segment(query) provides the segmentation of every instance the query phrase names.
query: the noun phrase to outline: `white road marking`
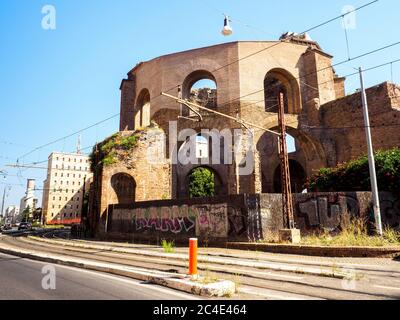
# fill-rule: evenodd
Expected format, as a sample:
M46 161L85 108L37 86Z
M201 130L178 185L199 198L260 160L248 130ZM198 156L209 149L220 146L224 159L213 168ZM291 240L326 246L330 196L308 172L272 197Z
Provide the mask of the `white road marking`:
M204 300L193 295L188 294L176 292L172 289L165 289L161 287L155 286L151 286L135 281L140 281L140 280L121 278L117 276L109 275L94 271L86 270L78 268L55 264L49 264L56 266L56 268L62 268L67 269L73 271L78 271L83 273L87 273L109 279L113 280L117 280L128 284L146 288L166 294L172 295L186 299L197 300ZM46 264L43 262L37 261L23 258L23 261L33 262L39 264Z

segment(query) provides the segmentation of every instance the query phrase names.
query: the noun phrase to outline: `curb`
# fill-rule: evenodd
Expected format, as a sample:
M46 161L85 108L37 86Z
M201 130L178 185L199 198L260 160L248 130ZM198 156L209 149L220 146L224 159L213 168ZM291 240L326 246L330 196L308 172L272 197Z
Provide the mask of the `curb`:
M343 279L347 276L340 272L335 272L332 268L332 266L326 266L325 270L320 267L298 267L275 263L256 262L242 261L227 261L227 259L206 257L198 256L198 262L211 263L226 266L232 266L245 267L284 272L291 272L297 274L302 274L334 278ZM65 241L44 239L37 237L29 236L28 239L35 241L56 245L67 246L86 249L92 249L107 250L111 252L133 254L137 254L148 257L167 258L171 259L171 258L183 261L189 260L181 254L168 254L138 250L136 249L125 249L109 247L109 246L79 244Z
M227 249L232 249L254 251L260 251L264 252L285 254L300 255L327 257L369 258L393 258L400 254L400 247L325 247L319 246L297 245L275 244L253 243L233 242L229 242L225 244Z
M136 268L121 266L103 263L93 262L81 259L69 258L62 256L53 256L48 254L18 249L6 246L0 246L0 252L6 254L12 255L39 261L74 267L94 271L103 272L126 277L159 285L188 293L205 297L230 297L237 292L234 282L222 280L218 282L209 284L203 284L189 280L188 276L163 272L155 273Z

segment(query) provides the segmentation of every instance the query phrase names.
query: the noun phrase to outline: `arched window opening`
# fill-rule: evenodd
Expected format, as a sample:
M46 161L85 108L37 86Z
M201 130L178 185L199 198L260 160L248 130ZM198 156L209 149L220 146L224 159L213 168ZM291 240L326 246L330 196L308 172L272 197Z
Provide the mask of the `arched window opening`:
M190 198L197 198L212 197L216 196L216 191L219 185L220 185L220 181L216 173L212 169L205 167L198 167L194 169L189 173L189 194Z
M279 97L280 93L284 93L284 105L285 113L288 113L288 96L286 87L282 83L282 82L277 79L273 78L269 78L267 77L264 82L265 104L265 112L277 113L279 105Z
M189 100L207 108L214 109L217 107L217 87L215 81L207 79L202 79L193 84L190 90L190 95Z
M135 124L135 129L142 128L144 128L150 126L150 114L151 110L150 99L150 94L148 90L147 89L143 89L139 95L137 101L136 107Z
M182 90L182 96L183 98L207 108L212 109L217 108L218 102L217 98L218 96L218 92L217 83L215 78L210 72L203 70L199 70L194 72L187 76L183 83ZM183 107L183 112L181 113L185 116L193 116L194 114L190 109Z
M264 88L265 110L267 112L274 113L278 113L279 102L279 98L281 92L284 96L284 107L285 113L294 114L298 114L301 108L300 103L300 93L297 81L290 73L282 69L274 69L268 72L264 80Z
M296 141L294 137L288 134L286 136L287 150L289 154L291 153L295 153L297 150Z
M202 135L200 134L196 136L196 158L199 159L206 159L209 157L210 149L209 144L209 140L205 137Z
M130 204L135 201L136 183L133 177L127 174L123 173L119 173L112 176L111 181L111 185L115 193L117 198L118 204Z

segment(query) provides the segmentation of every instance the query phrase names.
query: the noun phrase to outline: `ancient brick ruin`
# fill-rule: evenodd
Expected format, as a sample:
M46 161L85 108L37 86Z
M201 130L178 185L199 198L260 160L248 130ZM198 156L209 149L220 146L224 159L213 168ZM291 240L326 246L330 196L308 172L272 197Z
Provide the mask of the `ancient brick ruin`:
M337 76L332 66L332 56L324 52L316 42L302 39L291 39L274 46L278 42L233 42L163 56L139 64L131 70L121 84L120 136L129 136L140 132L138 141L125 157L119 156L105 166L97 152L93 156L95 164L90 206L90 226L92 230L101 233L107 230L111 215L109 206L147 206L148 210L138 213L148 220L153 203L144 201L166 200L171 209L183 201L185 205L199 200L189 200L188 176L195 167L204 166L214 172L217 198L278 193L280 192L278 140L273 134L256 129L252 138L254 169L249 175L238 175L248 151L244 149L234 154L231 162L227 164L223 138L217 146L209 147L209 160L216 154L222 161L217 164L190 164L173 163L171 156L181 150L186 141L178 142L176 136L171 136L171 122L176 122L176 133L186 129L193 129L197 135L210 139L210 135L201 132L205 129L221 131L238 129L247 137L249 131L236 121L205 112L198 114L160 94L164 92L187 99L201 99L206 97L205 105L223 113L251 122L272 130L277 129L277 92L284 92L287 131L295 140L295 149L289 154L293 192L301 193L307 178L322 167L330 167L367 153L360 93L345 95L344 78ZM374 149L386 149L400 145L400 86L386 82L367 89ZM232 235L232 228L242 229L239 222L243 219L247 231L249 217L245 214L234 227L227 213L220 231ZM190 212L183 217L178 214L167 213L178 218L186 218L194 223L193 229L187 226L184 220L175 221L181 229L196 230L199 226L189 218ZM204 80L212 81L216 86L206 91L194 87L195 83ZM125 229L136 220L131 217L125 220ZM157 161L149 162L149 152L156 154ZM146 227L142 219L138 226ZM173 224L168 230L177 230ZM159 232L164 227L158 224Z

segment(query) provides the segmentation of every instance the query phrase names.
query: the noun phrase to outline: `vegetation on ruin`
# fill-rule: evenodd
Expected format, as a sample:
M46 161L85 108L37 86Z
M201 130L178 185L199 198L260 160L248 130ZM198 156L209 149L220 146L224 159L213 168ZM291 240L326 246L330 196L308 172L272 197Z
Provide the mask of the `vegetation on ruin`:
M95 146L92 152L89 157L90 159L91 169L93 173L98 165L109 166L117 163L120 158L126 156L128 152L137 146L142 131L137 131L132 134L128 136L123 136L118 133L113 135L102 142Z
M211 197L215 196L215 177L212 171L204 167L200 167L193 170L190 175L189 186L189 190L190 198L194 198Z
M400 232L388 227L384 229L383 237L375 236L371 236L368 231L368 223L365 219L359 218L350 218L348 217L341 222L341 231L336 235L332 235L328 232L317 234L310 236L306 236L302 238L302 244L306 245L329 246L344 246L346 247L351 246L360 247L358 246L374 247L400 246Z
M368 156L366 155L359 158L337 166L336 168L323 168L318 173L313 176L307 186L310 191L319 192L346 191L370 191L371 189L368 160ZM379 190L392 192L395 194L400 194L400 149L396 148L388 151L378 151L375 155L376 168Z

